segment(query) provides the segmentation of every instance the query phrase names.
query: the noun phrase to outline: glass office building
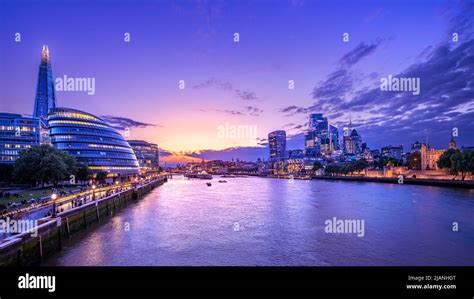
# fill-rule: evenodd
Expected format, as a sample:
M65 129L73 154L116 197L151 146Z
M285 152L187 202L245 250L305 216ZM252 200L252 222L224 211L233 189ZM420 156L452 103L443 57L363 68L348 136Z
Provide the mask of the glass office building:
M104 171L114 175L118 174L122 175L135 174L139 173L139 167L137 159L132 149L129 144L117 130L98 117L88 113L77 110L66 108L52 108L48 116L48 122L50 130L51 140L52 145L59 149L63 150L75 157L78 161L88 165L92 172L96 173Z
M134 152L137 158L140 168L141 172L155 171L159 169L159 149L157 144L151 143L141 140L127 140Z
M38 118L26 117L19 114L5 113L0 113L0 163L13 163L19 157L19 153L21 150L25 150L40 143L39 120Z
M272 132L268 134L268 139L270 154L270 160L273 160L284 159L286 155L286 132L283 130L278 130Z
M54 85L51 64L51 60L49 50L47 45L43 45L37 83L37 88L35 100L33 116L39 118L43 121L46 121L48 114L49 110L55 107L56 103Z

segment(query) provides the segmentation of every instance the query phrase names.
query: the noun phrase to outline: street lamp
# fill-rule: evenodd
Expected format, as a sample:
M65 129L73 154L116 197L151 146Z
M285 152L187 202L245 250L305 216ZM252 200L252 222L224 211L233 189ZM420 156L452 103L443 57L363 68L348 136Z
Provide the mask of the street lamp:
M52 201L53 199L53 211L52 216L55 217L56 217L56 203L57 195L58 194L54 193L51 196Z
M93 195L92 200L95 201L95 192L96 186L95 183L92 187Z

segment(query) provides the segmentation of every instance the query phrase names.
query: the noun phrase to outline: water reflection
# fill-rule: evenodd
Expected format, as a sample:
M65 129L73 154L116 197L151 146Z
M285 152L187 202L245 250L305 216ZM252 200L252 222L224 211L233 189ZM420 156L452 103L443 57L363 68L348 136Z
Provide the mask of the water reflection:
M128 207L110 219L66 245L64 250L49 261L49 265L474 265L474 221L472 215L474 208L474 195L471 191L422 186L401 186L387 184L327 181L292 181L249 177L251 178L228 178L226 183L219 183L214 179L210 188L206 186L205 181L173 179L155 190L141 201ZM353 234L328 234L324 232L324 221L333 217L340 219L365 219L365 237L360 238ZM451 224L455 221L459 223L459 232L453 232Z

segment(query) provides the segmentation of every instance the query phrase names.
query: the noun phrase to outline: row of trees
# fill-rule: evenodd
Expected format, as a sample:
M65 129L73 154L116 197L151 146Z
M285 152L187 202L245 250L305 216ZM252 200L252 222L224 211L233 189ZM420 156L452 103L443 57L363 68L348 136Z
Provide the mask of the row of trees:
M0 181L13 182L27 184L33 186L49 184L56 186L62 181L70 181L74 183L79 183L91 179L92 175L87 165L77 162L74 158L63 151L47 145L40 145L20 152L20 155L13 165L2 165L0 171Z
M344 174L343 175L351 174L352 175L356 171L359 175L361 171L362 171L367 168L369 164L368 163L367 161L363 159L359 159L359 160L348 162L350 163L340 164L333 164L326 166L325 170L325 174L332 175Z
M470 173L474 176L474 151L464 151L449 149L443 153L443 154L437 162L438 167L444 169L448 169L451 174L455 176L460 175L462 180L465 180L466 175ZM325 174L330 175L342 175L352 174L355 172L359 173L369 166L369 163L363 159L352 161L352 162L341 164L333 164L327 165L324 169ZM374 161L374 168L386 166L406 166L410 169L421 169L421 154L417 152L409 155L407 159L407 163L404 165L402 161L391 158L382 158L378 161ZM316 161L313 166L313 170L316 171L324 168L321 163Z
M457 149L449 149L443 153L440 158L437 162L438 168L448 169L450 173L456 177L456 176L460 174L463 181L468 173L474 174L474 151L461 151Z

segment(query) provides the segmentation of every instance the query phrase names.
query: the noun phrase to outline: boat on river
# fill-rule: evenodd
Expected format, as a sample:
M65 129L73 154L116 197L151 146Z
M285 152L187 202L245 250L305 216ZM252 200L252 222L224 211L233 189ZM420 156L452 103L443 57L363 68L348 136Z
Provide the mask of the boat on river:
M204 171L203 171L199 173L188 173L184 175L188 178L206 179L211 179L213 178L212 175Z

